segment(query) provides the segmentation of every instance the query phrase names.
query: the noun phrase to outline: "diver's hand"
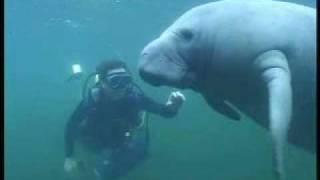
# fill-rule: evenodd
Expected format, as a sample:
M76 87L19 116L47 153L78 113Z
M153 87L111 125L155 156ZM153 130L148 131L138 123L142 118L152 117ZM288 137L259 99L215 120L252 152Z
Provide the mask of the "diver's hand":
M69 173L73 171L73 170L77 168L77 161L74 159L70 158L66 158L64 164L64 170Z
M176 109L180 108L183 103L186 99L184 95L179 91L174 91L176 92L173 92L170 94L167 102L166 105L171 107L175 109Z

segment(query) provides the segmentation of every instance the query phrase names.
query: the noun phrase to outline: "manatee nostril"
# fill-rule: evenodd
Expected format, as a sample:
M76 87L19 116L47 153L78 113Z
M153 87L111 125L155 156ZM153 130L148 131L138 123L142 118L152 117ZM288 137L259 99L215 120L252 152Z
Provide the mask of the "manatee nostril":
M142 51L141 56L145 56L149 54L145 52L143 52Z

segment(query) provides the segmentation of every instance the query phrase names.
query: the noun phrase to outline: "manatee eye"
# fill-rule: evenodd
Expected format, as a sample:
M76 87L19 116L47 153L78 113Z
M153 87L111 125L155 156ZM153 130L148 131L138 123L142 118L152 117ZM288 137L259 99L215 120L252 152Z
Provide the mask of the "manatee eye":
M186 29L182 29L181 32L182 37L186 40L188 40L188 41L192 39L194 35L193 34L191 30Z

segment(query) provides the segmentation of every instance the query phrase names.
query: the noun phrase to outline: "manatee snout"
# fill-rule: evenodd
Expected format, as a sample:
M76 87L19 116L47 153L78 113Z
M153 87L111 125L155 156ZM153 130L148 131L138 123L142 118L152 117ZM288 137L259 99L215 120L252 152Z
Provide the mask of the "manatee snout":
M187 69L186 65L181 57L180 57L175 48L177 47L173 40L169 37L165 36L166 37L161 37L154 40L145 47L141 52L138 67L139 74L142 79L148 83L155 86L165 85L166 86L171 86L179 88L183 88L184 86Z
M147 82L150 83L150 84L155 86L159 86L161 81L159 77L161 77L152 72L154 71L149 70L143 66L139 66L139 74L142 79Z
M153 61L152 60L149 53L143 51L141 54L141 55L138 66L138 71L141 78L145 81L155 86L159 86L161 81L163 81L161 77L157 72L158 71L151 61Z

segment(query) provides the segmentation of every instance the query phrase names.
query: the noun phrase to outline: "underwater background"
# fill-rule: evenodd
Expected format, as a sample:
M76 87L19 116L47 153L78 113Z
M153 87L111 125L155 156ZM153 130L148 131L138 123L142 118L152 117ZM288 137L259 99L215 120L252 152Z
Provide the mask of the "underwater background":
M120 58L126 62L133 73L135 79L148 95L161 102L165 103L169 94L172 89L165 87L155 88L143 82L138 75L136 70L139 54L143 47L150 41L156 37L179 16L192 7L211 1L207 0L26 0L5 0L5 48L5 91L4 166L5 180L93 180L93 175L89 168L72 176L67 175L63 170L64 156L64 130L66 122L77 104L81 99L81 81L65 82L71 73L71 64L76 63L81 63L84 73L89 74L101 60L116 57ZM188 90L184 90L187 99L177 117L169 120L152 114L150 118L151 145L150 150L151 154L149 158L119 180L273 180L271 168L271 142L267 130L259 126L248 118L240 122L231 121L209 108L204 100L200 95ZM286 169L289 180L316 180L316 157L301 150L289 145L286 164ZM290 0L290 1L316 8L316 0ZM91 157L83 152L78 152L84 157Z

